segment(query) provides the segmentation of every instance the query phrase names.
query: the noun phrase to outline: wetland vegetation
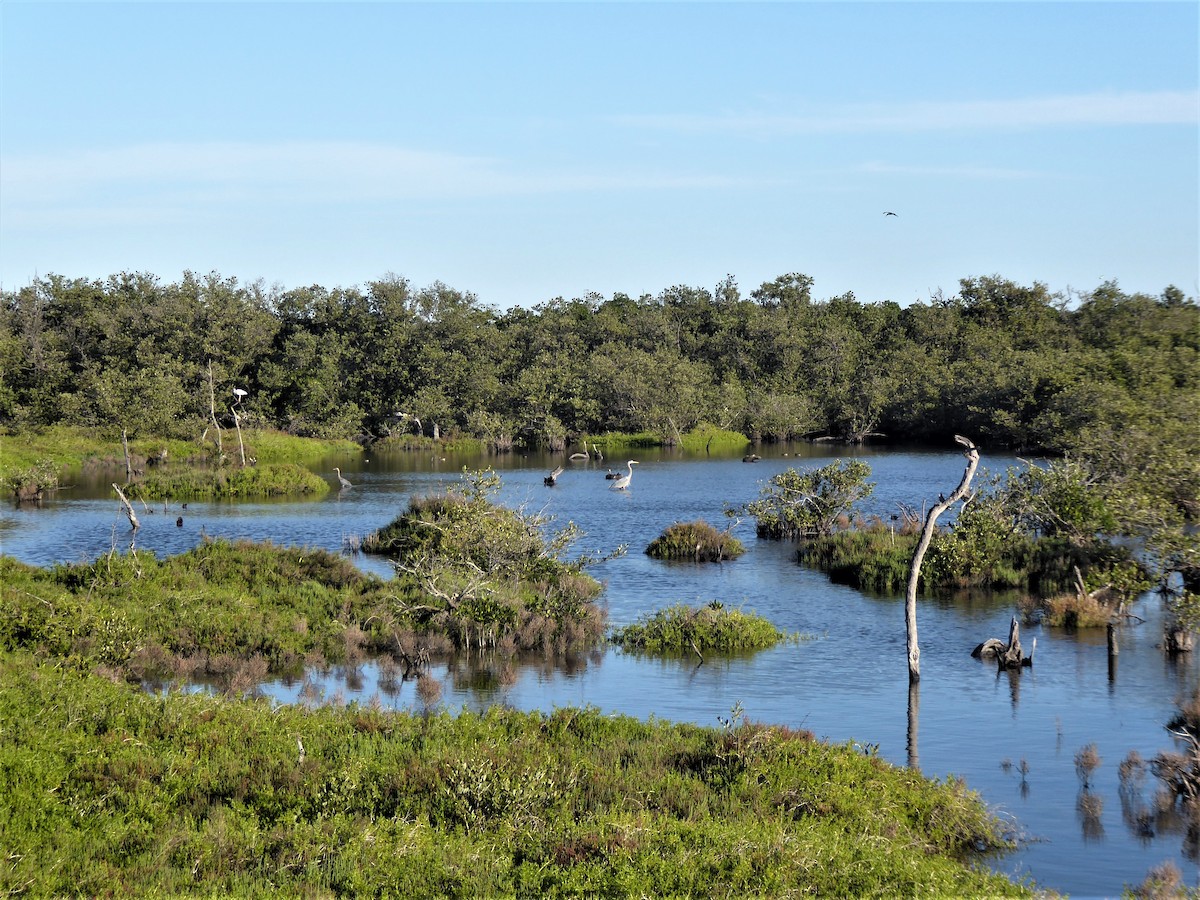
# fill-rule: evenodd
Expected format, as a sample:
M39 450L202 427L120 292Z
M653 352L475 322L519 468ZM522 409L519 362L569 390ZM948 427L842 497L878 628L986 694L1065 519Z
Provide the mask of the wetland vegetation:
M419 680L439 655L562 656L604 643L607 622L588 554L567 558L579 530L495 502L496 476L483 470L438 495L419 496L362 544L392 561L397 578L386 582L321 549L204 540L190 552L160 559L137 549L41 570L0 555L0 725L2 890L38 895L123 893L273 895L316 893L788 895L1024 894L1029 888L981 869L979 852L1009 846L1009 836L965 786L889 765L861 747L823 744L802 731L747 721L736 706L718 729L602 715L593 709L445 714L426 680L421 714L351 707L271 707L253 695L264 676L387 658L401 679ZM96 280L48 276L2 296L0 324L0 477L15 499L37 499L85 467L121 470L132 501L320 495L337 483L310 470L316 460L366 447L440 455L461 447L501 454L536 447L615 460L645 445L737 453L780 440L896 441L943 446L958 432L985 446L1047 455L982 485L937 534L923 571L925 591L1011 585L1048 598L1034 614L1082 627L1082 599L1100 599L1100 616L1153 585L1168 592L1173 621L1186 630L1200 626L1200 461L1194 424L1200 414L1200 310L1173 286L1157 297L1125 294L1112 282L1069 298L993 276L963 279L957 294L907 306L812 298L812 279L792 272L743 295L731 276L711 290L676 285L656 296L596 295L498 312L439 282L420 290L393 276L353 289L275 289L189 273L171 285L142 272ZM759 537L796 541L801 558L848 583L889 595L904 581L919 510L863 521L856 507L874 488L863 461L776 473L758 499L728 513L754 517ZM716 602L670 606L612 634L622 646L655 653L743 652L789 639L768 621ZM1188 757L1159 766L1186 793L1195 783L1195 762ZM699 540L672 534L675 558ZM217 693L185 691L203 678Z

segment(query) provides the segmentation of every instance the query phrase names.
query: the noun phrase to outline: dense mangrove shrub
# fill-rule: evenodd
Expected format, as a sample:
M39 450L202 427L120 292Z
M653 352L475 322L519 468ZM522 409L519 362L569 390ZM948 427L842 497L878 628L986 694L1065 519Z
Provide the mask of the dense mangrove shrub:
M736 558L744 553L745 549L741 542L727 531L719 531L708 523L699 520L689 523L676 523L670 526L649 544L645 552L653 558L664 559L707 561L719 561Z
M644 616L638 622L613 630L611 641L624 649L651 654L669 654L710 650L725 652L756 650L770 647L790 637L766 619L752 612L725 608L718 600L701 607L678 604Z
M881 594L893 594L903 592L907 582L911 562L919 536L909 531L900 531L875 523L869 527L856 530L844 530L803 542L797 552L799 563L825 571L833 582Z
M727 510L729 515L746 514L755 517L757 536L764 538L791 540L826 535L834 531L839 520L851 514L857 502L870 496L875 484L867 480L871 473L870 465L859 460L842 460L816 469L803 472L792 467L772 477L768 485L762 489L760 498L740 508Z
M603 638L605 613L595 602L601 586L583 570L592 560L590 556L566 562L562 555L581 534L572 524L547 536L549 518L503 507L491 501L499 486L499 476L490 471L464 472L462 482L442 494L411 498L408 509L390 524L362 540L363 551L390 556L400 578L394 610L418 630L432 628L447 635L460 649L495 648L510 652L535 649L556 652L588 648Z
M0 656L0 839L5 853L0 892L31 896L457 896L785 896L800 891L816 896L1029 896L1031 891L971 862L981 850L1007 847L999 821L961 783L932 781L847 745L829 746L806 732L754 724L734 715L719 728L641 720L585 708L539 713L494 706L484 713L409 715L353 706L310 709L178 692L154 695L23 653Z

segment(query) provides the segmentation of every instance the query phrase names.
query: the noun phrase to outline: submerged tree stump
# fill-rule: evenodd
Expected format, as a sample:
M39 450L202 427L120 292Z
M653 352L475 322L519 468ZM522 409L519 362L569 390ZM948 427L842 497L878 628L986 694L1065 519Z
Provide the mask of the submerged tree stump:
M1003 670L1032 666L1033 654L1036 649L1036 638L1034 639L1029 655L1024 657L1019 635L1019 620L1014 616L1011 621L1008 643L1003 643L998 639L992 638L978 645L970 654L975 658L996 660L998 669Z

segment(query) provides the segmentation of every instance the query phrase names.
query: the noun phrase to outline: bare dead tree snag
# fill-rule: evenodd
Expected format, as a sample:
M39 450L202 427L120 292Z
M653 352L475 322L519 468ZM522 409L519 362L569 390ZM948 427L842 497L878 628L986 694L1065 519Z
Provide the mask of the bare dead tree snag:
M962 480L954 492L931 508L926 518L918 545L915 551L910 568L905 604L908 662L910 683L920 681L920 654L916 614L917 592L922 562L932 538L938 517L955 503L967 497L971 481L979 463L979 450L971 440L960 435L955 435L956 442L965 447L964 454L968 461Z
M127 431L123 427L122 432L122 443L124 454L124 458L126 470L126 484L132 483L133 472L127 437Z
M136 531L140 528L140 523L132 505L126 497L121 489L116 483L111 483L125 509L127 515L133 530Z
M238 436L241 465L244 469L246 465L246 459L242 434L240 427L240 422L237 410L237 402L230 407L234 420ZM242 399L239 396L238 403Z

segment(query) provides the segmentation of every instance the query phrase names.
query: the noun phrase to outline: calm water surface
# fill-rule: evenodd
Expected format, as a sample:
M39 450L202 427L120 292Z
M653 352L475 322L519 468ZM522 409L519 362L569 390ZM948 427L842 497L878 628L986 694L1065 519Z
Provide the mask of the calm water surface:
M506 682L459 667L440 667L445 706L477 709L499 702L527 710L589 704L609 712L713 725L739 702L751 720L806 728L833 742L852 741L902 766L914 757L928 777L961 777L1025 837L1021 849L992 863L1000 871L1078 897L1117 897L1159 863L1172 861L1197 885L1197 834L1176 818L1149 815L1158 786L1149 774L1138 793L1118 792L1118 764L1133 749L1146 759L1175 746L1163 726L1200 682L1196 653L1173 660L1160 651L1161 612L1157 598L1143 598L1134 610L1146 622L1121 626L1118 665L1110 670L1103 631L1078 634L1026 626L1021 635L1026 648L1037 637L1034 668L998 676L993 667L970 658L970 649L988 637L1007 638L1014 598L976 595L952 601L922 600L918 614L923 657L915 743L910 740L903 599L870 597L796 565L792 546L755 540L752 520L735 528L749 551L737 561L716 565L666 563L646 558L643 548L672 522L702 519L724 528L724 508L754 499L770 476L790 466L822 465L846 450L803 446L789 456L768 453L756 464L640 449L630 492L613 492L602 474L625 461L570 463L554 489L541 481L561 457L432 458L413 455L332 459L315 469L335 484L334 464L355 486L317 501L170 504L139 508L138 548L165 555L191 549L203 536L263 540L335 550L385 524L403 510L409 497L458 480L462 466L492 465L502 474L502 503L552 515L559 526L573 520L586 534L575 550L607 552L624 543L630 553L597 567L612 625L623 625L667 604L715 600L755 610L783 629L812 638L744 658L660 661L604 650L565 665L521 665ZM87 560L130 543L128 524L103 481L66 490L44 508L6 508L0 516L0 550L34 564ZM871 464L876 488L866 510L890 516L901 502L920 508L959 483L965 462L959 453L856 451ZM350 676L335 672L320 685L326 696L403 708L419 706L412 683L384 693L371 665ZM1073 756L1093 742L1103 759L1087 795L1080 788ZM265 689L281 702L298 702L302 685L278 682ZM362 568L387 576L386 562L358 556ZM985 456L983 466L999 472L1015 460Z

